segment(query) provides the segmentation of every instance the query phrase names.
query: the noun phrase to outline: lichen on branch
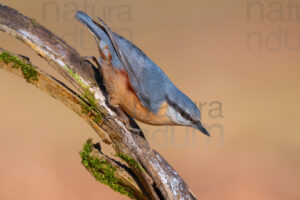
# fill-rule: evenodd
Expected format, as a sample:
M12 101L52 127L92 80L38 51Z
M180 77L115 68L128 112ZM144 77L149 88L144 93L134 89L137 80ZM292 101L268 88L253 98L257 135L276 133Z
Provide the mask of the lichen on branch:
M140 163L135 160L135 159L130 156L126 154L120 153L116 154L116 156L117 156L127 163L127 164L131 166L139 169L145 172L145 170Z
M8 52L7 51L3 51L0 55L0 61L2 61L6 64L13 63L13 68L17 68L21 69L23 76L27 82L38 81L38 73L36 69L30 63L26 64L23 60L20 59L16 56L12 55Z
M81 104L83 111L83 113L88 115L93 119L95 123L100 123L103 117L101 113L97 110L98 101L96 100L95 95L90 89L88 85L84 83L80 76L69 67L68 66L64 66L65 70L78 82L83 90L83 92L80 97L88 102L82 102Z

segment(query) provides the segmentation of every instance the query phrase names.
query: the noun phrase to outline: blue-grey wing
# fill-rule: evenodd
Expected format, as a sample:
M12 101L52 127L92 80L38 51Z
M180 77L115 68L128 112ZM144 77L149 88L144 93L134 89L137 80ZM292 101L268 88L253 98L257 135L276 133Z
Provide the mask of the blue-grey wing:
M167 99L168 103L172 103L176 102L176 106L182 108L180 109L188 113L195 119L200 119L200 113L195 104L173 84L159 67L151 60L137 47L129 41L121 36L112 32L103 21L99 18L100 24L92 20L88 15L81 11L76 12L76 18L81 22L87 26L89 30L93 33L99 43L101 49L101 40L107 45L112 57L111 61L113 66L118 69L124 69L128 74L130 82L140 101L145 107L155 113L157 112L163 102Z
M132 86L136 93L139 99L144 106L153 112L157 112L161 104L165 99L165 91L170 84L166 84L167 82L172 84L162 70L151 60L137 47L132 43L118 34L112 32L106 24L99 18L100 23L100 27L101 25L108 35L110 39L115 51L118 56L120 61L127 72Z
M159 67L148 58L142 51L129 41L121 36L112 32L108 26L100 19L99 20L100 24L92 20L88 15L81 11L76 12L76 18L81 22L86 25L96 38L102 41L107 44L112 57L111 61L114 67L118 69L125 69L128 75L131 84L140 101L145 107L153 112L157 112L161 104L165 99L165 92L168 87L172 86L169 80Z
M150 59L137 47L129 41L118 34L114 34L114 38L119 48L124 54L127 59L130 66L135 73L137 77L133 77L129 76L131 83L141 102L145 106L153 112L157 112L161 104L165 99L166 91L169 87L173 85L168 78L160 68Z
M157 112L160 107L161 103L167 100L167 102L179 107L183 112L188 113L194 119L200 119L200 113L198 109L194 103L183 93L176 87L159 67L150 59L137 47L129 41L121 36L114 34L114 38L120 50L124 51L124 54L132 68L138 76L137 82L134 78L131 80L133 87L136 88L136 92L139 98L144 105L153 112Z

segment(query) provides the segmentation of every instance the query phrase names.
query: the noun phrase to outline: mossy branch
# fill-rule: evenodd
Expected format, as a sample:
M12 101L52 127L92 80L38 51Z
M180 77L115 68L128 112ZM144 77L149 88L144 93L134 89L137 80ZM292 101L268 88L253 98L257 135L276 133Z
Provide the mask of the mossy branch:
M123 186L129 187L133 190L127 190L118 186L122 193L138 199L149 199L153 200L164 199L183 199L192 200L196 199L185 182L171 166L156 152L152 150L142 133L140 134L131 133L120 120L110 117L116 114L106 102L105 91L101 83L102 78L97 68L89 62L82 62L82 58L78 52L61 39L42 26L35 20L30 19L13 9L0 4L0 30L15 37L29 46L39 55L43 58L62 76L79 91L78 94L62 85L59 81L27 63L15 55L11 57L4 53L1 58L0 67L6 70L25 78L29 82L35 86L63 103L90 124L104 142L111 145L118 156L125 161L130 169L129 177L135 182L129 181L127 185L122 182ZM106 182L100 178L103 169L99 167L103 162L112 164L109 168L116 178L122 167L108 157L98 154L99 158L96 159L94 150L87 152L85 148L84 152L83 163L99 181ZM113 179L107 182L108 185L122 183L118 180ZM135 184L139 190L130 187ZM139 195L142 190L144 195ZM134 121L131 122L137 126Z
M38 76L37 78L38 73L34 67L29 63L26 64L25 62L21 60L16 56L11 55L11 54L6 51L3 51L0 55L0 61L2 61L6 64L13 63L12 67L15 68L20 69L24 78L25 78L27 82L33 82L38 81Z
M125 169L118 164L113 160L102 153L97 147L98 145L92 143L92 139L88 139L84 146L82 151L79 153L82 159L82 163L91 174L100 182L108 186L114 190L133 199L149 199L140 188L140 187L132 177L132 173L128 172L131 169Z
M4 50L0 48L0 68L19 76L23 78L28 82L55 98L62 102L90 124L98 134L104 142L111 145L111 141L106 132L101 129L101 122L96 121L95 117L101 114L95 110L89 108L94 108L91 102L90 97L86 97L87 94L82 96L82 97L59 82L38 68L32 65L31 63L19 56L10 52ZM119 165L109 157L102 154L94 147L91 140L88 140L80 154L81 156L83 165L90 171L97 180L109 186L114 190L134 199L149 199L143 193L142 187L139 186L133 174L125 170L123 166ZM92 111L98 114L96 116L92 115ZM87 103L84 99L90 100ZM89 111L86 110L87 106Z
M3 50L5 49L0 48L0 68L1 68L14 74L24 78L25 80L51 96L57 99L71 109L90 124L105 143L111 144L111 140L105 131L101 129L99 125L101 122L96 123L94 119L99 113L96 114L96 115L90 112L86 112L86 107L91 107L88 101L87 102L72 90L63 85L54 78L46 73L42 71L38 68L31 65L31 63L25 60L21 57L13 53Z

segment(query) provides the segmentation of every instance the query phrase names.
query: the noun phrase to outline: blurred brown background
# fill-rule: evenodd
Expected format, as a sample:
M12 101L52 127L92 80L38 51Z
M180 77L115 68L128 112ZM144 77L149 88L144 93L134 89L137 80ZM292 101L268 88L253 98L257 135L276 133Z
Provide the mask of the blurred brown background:
M26 15L33 18L75 47L84 55L97 55L97 50L93 38L86 28L73 19L76 9L84 10L93 17L100 16L116 31L133 41L164 70L175 84L201 106L203 122L209 127L212 137L208 138L190 128L142 126L152 147L159 151L182 176L199 199L212 200L218 199L229 200L247 199L268 200L286 199L293 200L300 199L300 162L299 158L300 146L299 121L300 105L299 81L300 63L300 19L297 15L297 8L300 13L300 1L199 1L195 0L185 1L166 0L162 1L115 0L57 1L40 1L34 0L20 1L2 0L1 3L15 8ZM127 199L101 184L96 182L80 163L79 151L87 138L96 136L92 129L81 119L57 101L44 94L21 79L0 69L0 199L7 200L21 199L25 200L40 199L46 200L69 199L77 200L94 199ZM0 32L0 46L12 51L28 56L34 65L41 66L51 72L50 68L24 44Z

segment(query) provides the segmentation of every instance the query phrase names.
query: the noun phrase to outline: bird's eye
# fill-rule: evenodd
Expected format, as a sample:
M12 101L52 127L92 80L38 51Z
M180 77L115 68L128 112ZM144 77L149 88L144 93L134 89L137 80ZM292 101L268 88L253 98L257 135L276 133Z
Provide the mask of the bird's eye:
M180 114L182 117L187 119L188 117L188 116L185 112L181 111Z

